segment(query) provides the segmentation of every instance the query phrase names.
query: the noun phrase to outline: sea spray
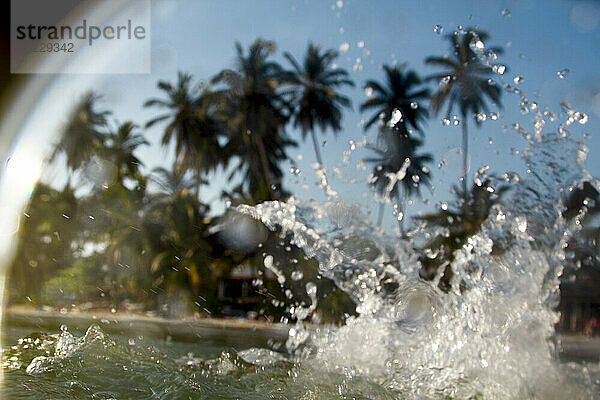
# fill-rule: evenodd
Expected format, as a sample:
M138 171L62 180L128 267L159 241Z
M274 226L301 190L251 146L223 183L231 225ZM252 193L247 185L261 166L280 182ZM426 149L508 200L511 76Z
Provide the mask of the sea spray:
M419 397L481 398L591 398L597 390L590 382L586 367L558 363L555 358L554 327L559 318L555 309L560 275L564 266L566 241L573 233L561 215L564 196L589 176L583 167L586 154L585 146L560 132L544 134L524 135L528 143L523 156L527 169L525 178L510 172L499 177L488 177L486 168L475 175L475 182L491 178L494 185L511 184L511 200L494 206L479 232L470 237L464 246L454 253L452 291L443 293L434 282L425 282L418 276L419 264L415 243L424 231L417 231L407 240L390 237L370 224L358 207L337 200L321 203L290 198L287 202L268 202L254 206L238 206L237 211L262 221L269 229L280 229L292 238L290 242L318 261L320 273L331 279L357 302L358 317L349 317L344 327L312 330L309 349L299 353L302 362L345 374L366 376L397 392ZM493 251L495 243L502 244L503 250L499 255ZM306 315L297 314L298 327ZM568 119L574 118L574 111L570 110Z

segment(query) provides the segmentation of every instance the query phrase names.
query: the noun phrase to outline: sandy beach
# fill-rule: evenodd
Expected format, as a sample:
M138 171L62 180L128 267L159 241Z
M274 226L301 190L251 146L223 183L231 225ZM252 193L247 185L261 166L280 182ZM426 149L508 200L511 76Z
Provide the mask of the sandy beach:
M265 346L268 342L285 340L290 326L285 324L239 319L207 318L191 318L171 319L134 314L103 312L89 312L75 311L63 313L23 307L9 307L2 315L2 325L9 326L31 328L31 330L58 331L63 324L71 331L85 331L90 325L97 324L107 333L125 335L145 335L172 340L190 342L209 340L218 343L226 343L232 345L237 343L255 346Z

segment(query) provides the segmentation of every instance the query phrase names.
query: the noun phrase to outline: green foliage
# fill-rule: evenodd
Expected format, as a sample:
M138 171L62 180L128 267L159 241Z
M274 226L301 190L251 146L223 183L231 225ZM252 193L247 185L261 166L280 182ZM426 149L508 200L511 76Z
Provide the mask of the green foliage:
M51 304L57 306L68 306L73 303L81 304L88 301L101 301L100 292L97 288L100 282L103 282L102 274L100 274L101 268L93 258L84 260L82 259L77 260L69 267L59 270L56 275L45 282L41 291L40 303L45 304Z
M26 301L26 295L35 300L39 298L43 282L49 279L62 268L72 263L74 250L79 246L75 220L78 210L78 202L72 190L67 186L62 190L55 189L41 182L36 187L32 194L27 212L23 214L18 233L18 245L15 258L10 269L9 278L11 282L10 289L10 300L20 302Z

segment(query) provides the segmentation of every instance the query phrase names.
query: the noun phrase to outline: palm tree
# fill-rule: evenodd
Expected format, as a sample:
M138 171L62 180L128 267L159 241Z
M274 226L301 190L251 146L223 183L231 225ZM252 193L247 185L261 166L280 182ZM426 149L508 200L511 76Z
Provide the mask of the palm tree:
M154 169L154 179L162 189L151 200L148 210L144 217L143 229L146 234L147 248L151 249L151 272L156 278L155 282L164 282L169 289L180 290L184 284L188 286L192 293L197 295L201 289L205 289L209 294L214 292L214 276L210 269L210 255L212 250L211 245L206 240L208 225L210 221L205 216L208 211L208 206L196 200L190 193L193 183L190 179L187 179L179 164L175 163L172 172L162 167Z
M335 91L336 89L345 85L354 86L353 82L348 77L348 73L343 69L334 68L332 64L339 54L333 50L321 51L321 47L309 42L302 67L290 53L284 54L295 70L289 72L286 81L293 85L295 109L294 116L294 126L301 128L303 141L309 131L312 138L318 164L323 165L315 130L315 124L324 132L329 126L335 134L341 130L342 108L351 106L351 100Z
M429 90L418 88L422 81L418 75L413 70L405 71L406 65L400 65L393 67L385 65L383 67L386 74L386 80L385 85L373 80L369 80L365 83L365 87L372 89L373 95L361 105L360 111L375 110L374 114L366 123L364 129L367 130L378 121L382 120L386 122L392 120L395 110L400 111L402 120L398 121L422 134L420 123L428 117L428 110L418 103L426 100L429 96Z
M430 173L425 164L433 160L432 156L428 153L417 155L416 151L423 144L420 140L410 137L404 126L398 125L392 128L385 128L380 131L377 144L368 148L376 153L376 157L368 158L364 161L375 164L370 181L372 187L381 197L393 199L397 202L401 203L399 212L404 212L404 203L409 197L420 194L421 185L427 185L430 181ZM383 209L386 203L382 203L378 220L378 225L382 224ZM404 218L400 218L399 224L402 235L404 234L403 223Z
M145 145L149 144L143 135L137 132L137 125L129 121L119 125L116 131L108 134L107 141L108 143L105 151L108 157L115 166L117 170L117 181L122 183L124 177L128 177L134 179L139 175L139 167L144 164L136 157L134 153L139 146Z
M81 99L72 112L62 132L60 140L56 146L49 160L53 161L59 154L63 153L66 157L66 164L68 169L72 172L81 168L94 156L103 145L104 139L101 129L105 127L107 121L106 118L111 112L97 110L97 103L100 97L92 92L88 92Z
M454 187L453 190L457 195L454 209L446 207L434 213L424 215L416 218L425 223L427 227L447 228L447 232L437 235L425 243L421 249L424 253L420 258L422 266L420 273L426 279L433 279L440 267L445 267L444 275L440 281L440 289L449 290L452 271L450 265L454 260L454 252L462 248L469 238L478 232L487 218L493 206L500 203L503 195L511 188L506 186L493 187L490 178L478 183L474 183L469 192Z
M169 196L173 197L182 194L186 196L193 186L193 182L187 177L179 164L175 163L172 169L170 170L163 167L158 167L153 169L153 175L151 179L158 184L161 190L158 195L160 197Z
M285 74L280 65L267 59L275 52L275 43L258 39L250 47L246 56L240 44L236 43L237 55L237 68L223 70L213 78L212 83L223 84L224 88L215 92L220 104L222 116L227 125L227 133L229 141L227 145L228 155L236 155L241 159L239 167L245 169L245 180L255 189L268 193L269 198L276 199L273 182L281 179L282 173L278 166L279 161L287 158L285 147L296 144L287 138L284 127L288 119L286 111L289 106L278 89Z
M486 101L486 96L494 103L500 106L501 88L491 82L490 77L493 72L493 68L485 64L476 49L483 49L483 42L490 37L487 33L470 27L466 32L446 35L450 43L450 55L441 57L427 57L426 63L444 68L444 72L427 77L427 80L440 81L439 90L432 96L430 104L433 112L437 115L444 103L448 103L446 117L449 117L455 105L459 107L462 118L462 141L463 163L462 181L463 191L466 192L466 178L468 166L468 136L467 123L469 118L481 112L488 112ZM488 50L498 54L503 50L499 48L492 48ZM480 119L475 117L475 124L480 125Z
M211 105L211 95L209 91L197 85L192 86L192 76L187 73L179 72L176 85L163 81L158 81L157 87L166 93L166 99L153 98L144 103L144 107L155 107L165 108L169 111L152 119L146 123L146 127L150 127L158 123L168 120L168 124L165 126L161 142L163 146L167 146L171 141L175 140L175 153L177 162L181 163L185 169L193 169L196 179L196 195L198 200L200 186L203 182L202 176L207 173L216 169L223 160L219 139L220 133L219 126L213 115L214 109Z

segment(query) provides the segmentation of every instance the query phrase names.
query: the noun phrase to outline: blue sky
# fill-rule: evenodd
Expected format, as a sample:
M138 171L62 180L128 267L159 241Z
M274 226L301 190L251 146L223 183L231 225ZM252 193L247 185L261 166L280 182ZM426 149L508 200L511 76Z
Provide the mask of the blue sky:
M368 208L375 205L364 180L368 172L361 169L360 161L370 153L362 148L352 152L348 164L342 161L344 151L349 150L349 140L373 142L376 130L365 133L359 124L370 115L358 113L358 105L367 98L362 83L367 79L383 79L382 64L406 63L424 77L436 71L423 63L427 56L444 54L447 50L447 40L433 31L436 24L442 25L444 34L453 32L459 26L476 26L491 34L486 46L502 46L506 51L497 61L510 67L503 76L497 75L496 81L513 84L513 77L520 75L523 79L519 86L530 100L559 114L561 100L567 100L575 110L588 114L588 123L571 125L571 133L578 139L590 132L586 140L591 153L586 164L593 175L600 176L600 165L594 157L600 146L599 120L600 114L600 70L597 63L600 45L600 3L588 1L418 1L310 0L294 1L164 1L153 1L152 20L152 75L99 75L92 86L104 96L105 104L119 121L132 120L141 126L159 110L142 109L143 102L150 97L161 96L155 85L158 79L174 81L178 70L189 71L198 79L207 80L223 68L234 66L235 55L234 42L239 41L245 48L258 37L276 41L278 48L276 59L288 67L282 55L285 50L301 60L309 39L327 48L342 49L337 65L350 72L357 87L343 92L352 98L353 110L345 113L342 130L336 139L329 131L322 139L327 141L322 150L334 188L347 201L364 203ZM482 165L490 165L490 170L499 174L510 170L522 171L522 164L514 150L523 149L525 142L511 127L516 121L528 131L533 131L533 113L522 115L519 110L520 96L504 92L503 97L504 108L490 107L501 114L496 122L488 119L477 128L469 121L472 172ZM443 127L439 116L430 118L425 127L425 151L432 153L435 160L430 167L436 189L428 205L418 201L407 209L409 215L432 209L437 202L451 199L447 189L458 180L461 157L456 151L460 144L460 127ZM289 128L289 135L300 140L300 146L290 151L289 156L302 172L299 176L289 174L285 182L299 199L323 198L315 184L310 165L315 160L311 140L301 143L299 132ZM138 152L148 169L170 163L172 150L159 148L160 126L147 132L147 137L153 145ZM216 199L223 185L224 174L211 176L212 186L203 190L206 200ZM557 72L566 68L571 71L562 79L557 76ZM548 122L542 132L554 130L558 125ZM336 178L333 170L336 166L341 173ZM385 217L392 219L391 207Z

